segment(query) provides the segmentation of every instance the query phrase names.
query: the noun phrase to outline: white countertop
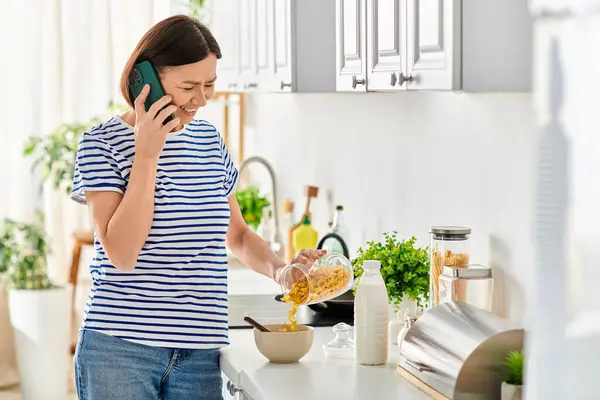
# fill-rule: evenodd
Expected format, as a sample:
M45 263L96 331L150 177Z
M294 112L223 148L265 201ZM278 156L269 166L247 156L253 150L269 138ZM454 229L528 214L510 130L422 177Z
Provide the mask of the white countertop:
M228 294L233 295L276 295L281 294L281 287L272 279L240 265L235 267L230 267L228 273Z
M315 340L311 351L297 364L272 364L261 355L255 346L252 329L234 330L229 331L231 345L221 351L221 368L224 374L238 387L242 389L253 400L273 400L280 399L293 400L297 399L326 400L340 399L405 400L420 400L429 399L428 396L396 374L396 362L399 353L397 347L390 345L390 354L387 364L382 366L367 366L357 365L354 359L327 359L321 346L335 337L330 327L315 329Z

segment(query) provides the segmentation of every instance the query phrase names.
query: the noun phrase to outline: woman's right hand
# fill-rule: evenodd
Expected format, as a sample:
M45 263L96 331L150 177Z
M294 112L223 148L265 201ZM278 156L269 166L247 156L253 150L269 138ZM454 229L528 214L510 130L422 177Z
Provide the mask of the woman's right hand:
M162 108L170 103L173 98L167 94L153 104L148 111L145 110L144 103L150 91L150 87L147 83L135 101L135 112L136 120L134 129L135 145L135 158L140 159L156 160L158 159L166 141L168 133L173 129L178 126L180 119L176 118L164 125L163 124L166 118L177 110L177 106L171 105L161 111Z

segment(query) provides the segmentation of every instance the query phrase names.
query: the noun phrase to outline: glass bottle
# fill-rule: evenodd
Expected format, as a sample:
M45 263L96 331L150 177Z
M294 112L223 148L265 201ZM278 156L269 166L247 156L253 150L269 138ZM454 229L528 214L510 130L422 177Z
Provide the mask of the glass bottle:
M337 205L336 210L334 214L333 223L331 229L333 233L335 233L343 239L347 244L349 240L349 232L346 227L344 219L344 207L341 205Z

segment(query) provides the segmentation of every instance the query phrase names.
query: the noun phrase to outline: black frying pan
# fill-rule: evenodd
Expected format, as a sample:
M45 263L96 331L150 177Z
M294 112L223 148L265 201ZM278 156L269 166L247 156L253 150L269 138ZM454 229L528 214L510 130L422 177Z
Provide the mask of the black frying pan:
M354 295L352 290L348 290L347 292L343 293L337 297L326 301L309 305L308 307L317 312L324 312L331 313L337 315L345 315L348 313L353 313L354 309Z

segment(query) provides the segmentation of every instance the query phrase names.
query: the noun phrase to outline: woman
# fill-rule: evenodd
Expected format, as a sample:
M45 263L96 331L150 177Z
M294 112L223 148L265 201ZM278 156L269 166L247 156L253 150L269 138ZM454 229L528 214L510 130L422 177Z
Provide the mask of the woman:
M174 16L158 23L144 35L126 64L121 79L121 91L132 110L98 125L82 136L78 150L72 199L89 207L96 236L96 256L91 266L93 284L81 329L74 361L77 392L80 400L221 399L222 383L219 362L219 348L228 344L227 325L227 264L225 244L248 267L277 281L284 262L277 257L266 243L246 226L234 195L238 174L222 138L211 123L193 118L198 109L206 105L214 90L217 60L221 58L219 46L209 30L197 21L185 16ZM166 95L145 111L144 102L149 92L147 85L136 100L129 96L129 76L135 64L148 59L158 71ZM304 250L292 261L306 263L319 257L321 252ZM163 125L170 113L176 117Z

